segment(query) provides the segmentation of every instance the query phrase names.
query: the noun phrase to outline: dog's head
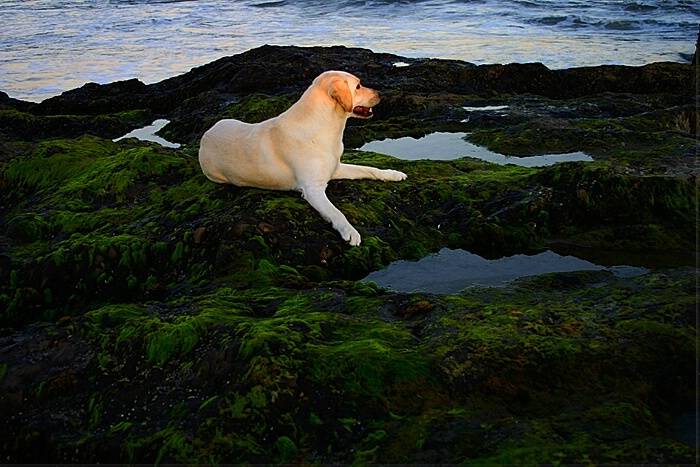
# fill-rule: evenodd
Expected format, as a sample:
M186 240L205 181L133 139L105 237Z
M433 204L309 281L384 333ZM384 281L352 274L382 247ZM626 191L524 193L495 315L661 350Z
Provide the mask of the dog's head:
M372 107L380 102L381 96L379 92L373 89L362 86L359 78L349 73L340 71L327 71L318 77L315 82L325 89L329 97L335 101L337 105L341 107L344 112L350 116L361 118L370 118L373 114Z

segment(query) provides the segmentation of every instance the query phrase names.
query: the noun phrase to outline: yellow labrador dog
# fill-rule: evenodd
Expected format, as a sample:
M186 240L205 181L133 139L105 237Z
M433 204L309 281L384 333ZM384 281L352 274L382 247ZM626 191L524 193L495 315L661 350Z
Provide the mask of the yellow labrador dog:
M214 182L276 190L297 190L352 246L360 245L361 238L358 232L329 200L325 192L328 182L332 179L374 179L399 182L407 177L403 172L341 163L340 159L343 151L342 136L348 117L368 118L372 116L372 107L380 102L380 92L362 86L359 79L351 74L339 71L329 71L318 76L295 104L278 116L256 124L250 124L230 119L221 120L204 134L200 144L199 161L205 175Z

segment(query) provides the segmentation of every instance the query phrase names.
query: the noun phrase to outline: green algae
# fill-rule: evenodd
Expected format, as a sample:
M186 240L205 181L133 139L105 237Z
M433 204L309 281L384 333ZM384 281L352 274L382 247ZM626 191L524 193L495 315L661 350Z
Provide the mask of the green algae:
M48 461L33 456L44 432L30 427L43 409L71 421L50 446L64 461L147 463L438 463L599 463L692 462L694 450L668 436L674 413L692 407L695 346L693 274L687 270L659 272L628 280L595 273L541 276L506 289L476 289L450 297L392 294L357 280L397 259L417 259L446 245L503 252L541 247L546 241L563 237L592 244L687 251L694 237L693 216L697 209L693 178L621 174L605 164L564 164L545 169L499 166L467 158L454 161L402 161L380 154L349 151L344 160L407 172L406 182L332 181L329 196L363 235L363 245L350 249L298 194L221 186L206 181L190 148L176 151L134 141L114 142L87 137L39 143L0 162L0 175L10 189L3 195L1 229L12 248L3 252L0 291L3 334L30 332L37 320L57 321L49 337L54 342L80 342L93 357L60 366L62 378L44 377L27 392L33 406L5 430L10 461ZM2 355L0 367L6 382L20 364Z
M13 158L3 169L4 177L20 194L28 189L37 190L44 189L71 180L75 177L83 174L83 170L111 152L116 148L117 144L93 137L84 137L78 140L59 140L39 143L27 156Z
M639 251L649 248L662 250L689 249L690 244L682 245L691 239L691 232L695 230L698 210L698 201L694 194L698 190L696 177L671 177L656 175L640 176L612 173L600 167L577 164L566 168L554 166L543 170L542 174L555 182L553 196L558 199L557 191L566 184L568 193L575 192L575 196L568 195L564 198L558 198L563 202L549 212L552 217L548 228L570 233L583 230L585 234L574 234L578 242L590 244L593 239L583 240L585 236L596 237L600 243L609 243L628 250ZM575 216L567 217L562 211L579 210L586 223L584 227L576 225ZM605 225L612 216L619 220L617 226ZM560 220L568 217L567 225ZM616 200L611 204L610 199Z
M661 248L687 249L691 241L692 215L697 209L692 180L655 176L643 177L614 174L597 165L566 164L544 169L498 166L467 158L446 162L419 161L412 163L373 153L348 152L346 161L403 170L409 174L409 182L387 184L368 181L332 181L328 195L364 233L364 245L350 250L340 245L332 230L297 194L217 186L207 182L190 152L167 150L151 144L115 143L86 136L77 140L59 140L40 144L26 156L13 157L2 166L4 178L14 186L7 197L17 202L5 214L7 234L18 243L15 270L22 269L23 257L35 257L44 270L79 268L64 280L77 281L78 290L138 291L145 295L158 293L175 269L191 269L190 283L200 283L213 271L233 270L242 281L305 286L310 282L325 281L337 274L354 280L397 259L417 259L446 245L486 252L542 248L547 239L563 234L582 244L611 242L628 249ZM37 312L56 317L67 312L66 306L80 295L62 292L63 282L51 283L47 276L17 276L0 295L7 306L35 304ZM325 235L333 240L314 255L297 239L317 237L319 222ZM202 231L231 240L211 245L201 239ZM622 219L629 233L617 225L611 235L605 223L612 218ZM47 254L36 255L34 251L46 248L50 244ZM247 250L264 257L255 260ZM634 245L623 238L633 236ZM24 317L31 321L36 312Z
M240 102L229 104L224 110L220 117L235 119L250 123L256 123L276 116L288 109L299 97L285 97L267 96L259 94L252 94L247 96Z
M56 141L39 145L32 154L9 161L4 170L4 178L14 187L8 195L10 199L17 199L19 204L16 210L22 215L25 203L29 202L44 215L39 218L49 226L37 227L35 220L33 230L41 229L33 237L47 230L59 231L68 234L76 232L92 232L104 227L111 228L124 222L145 216L144 201L152 201L146 195L156 187L150 185L153 179L170 173L188 162L180 155L170 155L152 147L128 148L124 150L117 144L91 137L87 137L74 141ZM32 197L27 200L27 193L32 193ZM93 212L99 206L98 213Z
M487 290L437 301L441 322L425 328L421 344L402 323L389 323L363 317L309 310L343 298L336 293L324 293L325 300L290 293L281 307L275 295L218 291L199 300L209 308L218 303L223 317L245 296L251 307L245 311L245 325L222 341L218 318L210 324L203 339L185 353L174 353L168 363L174 383L186 366L209 380L217 373L200 350L209 341L235 352L242 336L240 370L226 373L236 389L228 396L202 394L195 399L196 413L218 415L214 418L191 417L195 409L183 403L163 429L140 427L131 420L116 423L92 416L94 436L103 431L107 440L123 439L121 453L127 461L221 463L254 459L300 460L310 454L308 443L320 441L314 427L324 426L336 435L325 439L326 455L343 452L348 442L358 447L354 455L342 459L358 462L404 462L417 458L429 459L444 433L470 441L455 444L451 461L469 463L498 462L635 462L644 459L687 459L692 450L659 435L658 419L646 401L667 399L645 394L649 390L638 380L657 371L653 368L638 373L624 389L618 376L595 366L601 359L589 359L590 370L581 364L588 360L579 355L587 347L619 361L614 366L637 361L640 347L630 348L624 335L605 335L610 304L625 310L627 301L639 298L629 293L623 301L600 302L599 296L617 295L617 284L591 294L590 289L578 289L576 298L561 304L559 290L534 298L531 290L510 293L510 306L499 305L504 299ZM144 347L106 347L116 379L127 361L149 358L146 327L121 342L144 342ZM132 327L149 312L143 307L111 307L96 310L89 319ZM680 289L690 291L688 280L670 280L658 276L636 281L655 284L654 295L665 302ZM447 358L461 342L471 343L476 361L468 368L446 367ZM546 349L559 346L537 336L582 335L577 348L565 352ZM693 335L681 331L688 321L667 339L678 344L675 355L692 355ZM647 365L666 331L660 328L648 336L642 361ZM538 389L538 403L522 404L522 391ZM567 365L588 383L578 385L564 374ZM601 394L634 395L642 399L599 399ZM557 303L557 322L536 320L552 317L548 302ZM90 442L88 438L68 449L82 452ZM570 406L570 400L590 408L585 412ZM628 440L601 442L600 435ZM464 337L454 335L454 327L470 332ZM278 413L276 424L269 421L268 411ZM528 368L539 376L521 379ZM596 388L596 381L603 376L602 394ZM334 404L333 416L329 417L325 405ZM109 327L99 327L94 336L103 335ZM509 409L495 410L497 399ZM300 313L293 314L290 307L299 305ZM612 347L610 352L597 347L601 344ZM407 354L411 341L417 351ZM659 353L657 365L667 364ZM668 319L666 313L650 320ZM484 332L472 329L480 322ZM271 430L282 435L265 437ZM371 413L361 409L370 403ZM461 386L471 379L469 389ZM455 386L450 381L466 381Z
M594 155L596 159L606 160L621 171L639 171L652 174L676 171L677 165L692 167L690 160L697 151L697 129L690 123L696 119L693 108L680 106L632 115L602 118L578 118L544 117L531 119L506 126L493 125L485 128L474 128L467 136L467 140L499 153L517 156L528 156L583 151Z
M55 137L64 137L70 135L77 137L83 134L91 134L106 138L115 138L127 133L131 130L150 123L153 119L151 112L146 110L133 110L110 114L94 116L74 115L55 115L39 116L9 108L1 108L0 113L0 135L27 141L37 140Z
M677 355L692 355L693 335L676 326L677 334L657 327L645 344L651 348L630 346L624 333L610 336L605 325L611 303L624 310L628 301L638 299L631 294L623 294L626 298L601 303L597 296L610 296L621 284L613 284L592 294L589 289L580 289L570 301L559 303L559 290L554 290L549 302L540 295L536 305L531 293L510 292L511 305L503 308L501 292L486 290L444 299L442 320L427 328L421 345L402 326L364 318L348 319L322 313L302 312L316 302L313 297L293 296L290 300L301 307L298 314L282 311L287 318L255 318L241 329L247 336L241 346L242 357L252 359L243 377L252 387L248 393L240 392L232 401L236 420L259 419L276 398L295 395L295 390L307 379L330 389L333 397L342 398L351 415L355 412L353 400L385 401L385 408L377 413L394 414L361 424L355 415L336 418L335 425L350 436L358 426L367 424L369 431L363 430L355 460L388 461L383 456L398 439L385 433L398 433L395 425L423 427L403 449L405 454L421 452L433 443L433 428L448 420L489 420L476 406L494 407L493 399L510 400L536 388L547 402L530 402L528 411L541 414L535 420L519 413L507 420L480 422L483 437L493 437L494 430L513 439L513 426L522 436L506 446L489 445L492 455L471 457L469 445L452 460L464 462L613 462L623 459L643 459L651 449L655 456L688 455L679 444L648 436L656 423L649 404L656 399L632 374L645 375L649 371L627 370L631 378L625 393L638 394L634 400L618 402L598 401L596 388L590 386L595 374L609 375L604 368L588 367L584 362L600 362L599 358L584 357L582 353L600 353L620 359L622 369L639 358L637 352L654 354L654 342L675 342ZM574 431L560 438L572 421L567 419L572 392L578 404L590 403L590 413L576 420ZM416 397L416 384L421 386L420 398L432 405L429 417L416 424L415 408L405 398ZM446 389L424 382L436 374L455 385L463 396L452 397L449 402L438 394ZM463 343L469 343L475 360L458 368L447 363ZM638 432L637 441L602 443L597 437L604 426L627 438ZM607 389L622 394L621 380L607 379L598 382ZM278 437L266 449L256 444L249 453L280 450ZM691 294L682 294L671 308L678 310L694 299ZM314 411L308 414L309 425L328 424ZM676 294L678 284L689 293L688 281L677 281L666 293ZM296 425L297 435L284 442L287 447L298 446L300 425ZM436 331L436 327L464 329L465 335ZM659 284L665 280L659 275L636 281ZM185 459L192 454L183 447L172 459ZM414 341L419 353L406 353L406 344ZM589 385L568 379L578 373ZM469 410L454 408L464 398ZM323 323L336 329L336 333L323 331ZM669 319L666 313L647 320ZM262 397L262 387L274 398ZM675 369L683 368L686 363L677 361ZM334 294L327 294L326 300L335 300ZM547 386L528 386L536 381ZM622 345L624 352L611 350ZM392 348L403 349L393 356ZM473 377L474 384L462 387ZM426 360L422 354L435 355ZM562 376L570 366L570 375ZM649 362L650 355L640 361ZM473 400L483 398L479 405Z

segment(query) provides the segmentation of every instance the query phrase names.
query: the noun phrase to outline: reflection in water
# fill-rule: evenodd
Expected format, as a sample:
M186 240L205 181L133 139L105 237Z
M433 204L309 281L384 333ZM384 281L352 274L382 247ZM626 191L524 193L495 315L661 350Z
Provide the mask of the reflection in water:
M517 278L556 272L567 272L589 270L595 271L608 270L620 277L632 277L648 273L648 268L619 265L608 268L573 256L562 256L551 251L547 251L534 255L516 255L493 260L488 260L475 254L462 250L451 250L444 247L439 253L430 255L416 262L400 261L392 263L385 269L373 272L366 277L363 281L372 281L381 287L400 292L424 292L440 294L454 294L472 286L502 286Z
M113 140L115 142L125 138L136 138L145 141L155 142L165 147L174 148L179 148L180 144L176 143L172 143L154 134L170 122L164 119L159 119L154 121L151 125L138 129L134 130L123 136Z
M582 161L593 161L590 156L582 152L575 152L563 154L551 154L538 156L524 157L506 156L475 145L466 141L464 133L438 133L431 134L419 139L408 137L370 142L361 147L360 150L376 152L389 155L406 160L428 159L433 160L452 160L467 156L502 165L511 164L527 167L536 167L552 165L559 162Z

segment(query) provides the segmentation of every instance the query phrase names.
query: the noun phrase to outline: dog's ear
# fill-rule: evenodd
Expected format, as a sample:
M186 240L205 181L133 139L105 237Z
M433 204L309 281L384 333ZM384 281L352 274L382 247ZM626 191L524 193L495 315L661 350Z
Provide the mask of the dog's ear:
M343 108L347 112L352 113L353 109L352 95L346 80L340 77L336 77L329 82L328 87L328 92L329 96L337 101Z

